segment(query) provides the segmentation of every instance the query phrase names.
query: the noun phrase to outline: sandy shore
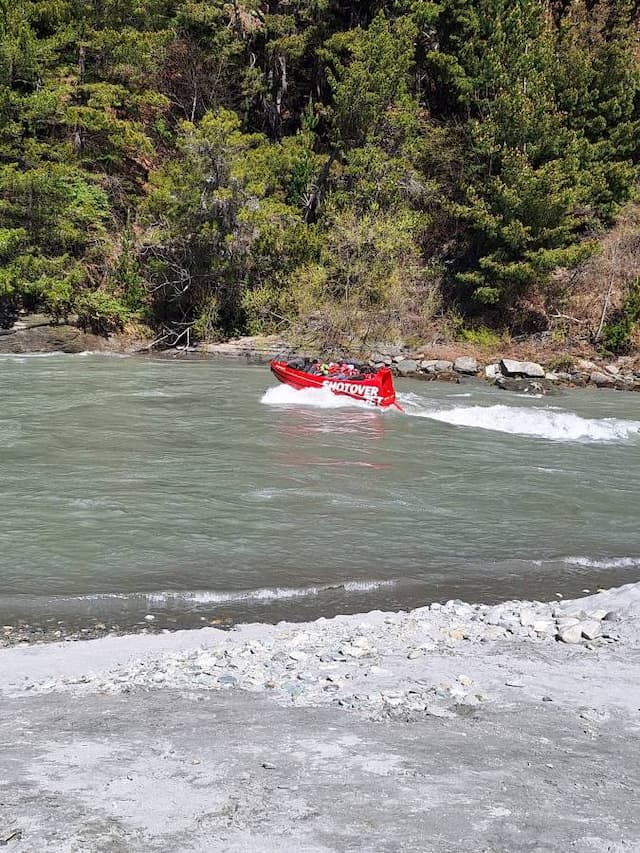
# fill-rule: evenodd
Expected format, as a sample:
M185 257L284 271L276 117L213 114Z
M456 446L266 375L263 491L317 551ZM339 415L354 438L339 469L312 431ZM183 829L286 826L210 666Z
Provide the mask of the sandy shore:
M403 613L373 613L302 624L244 625L227 632L214 629L10 648L0 651L0 841L13 851L247 851L640 851L640 820L637 810L640 768L640 583L564 603L511 602L493 607L452 602Z

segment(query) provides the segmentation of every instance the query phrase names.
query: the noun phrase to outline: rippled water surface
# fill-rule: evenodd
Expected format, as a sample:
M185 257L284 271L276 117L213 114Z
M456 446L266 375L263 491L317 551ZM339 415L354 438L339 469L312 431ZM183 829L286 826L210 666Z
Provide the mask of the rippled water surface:
M0 358L0 501L0 618L104 618L126 626L148 614L189 625L216 616L247 619L303 618L376 607L405 607L451 597L489 601L518 596L549 598L640 579L640 395L605 392L565 392L543 399L526 399L473 382L464 384L400 382L397 389L408 414L372 410L320 392L297 392L276 384L267 369L219 361L60 356Z

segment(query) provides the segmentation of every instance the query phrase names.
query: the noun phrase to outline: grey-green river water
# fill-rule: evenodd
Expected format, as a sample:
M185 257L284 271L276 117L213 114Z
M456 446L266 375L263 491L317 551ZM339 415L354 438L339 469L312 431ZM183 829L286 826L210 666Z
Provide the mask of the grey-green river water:
M0 625L13 620L87 622L98 619L124 627L140 624L146 614L155 615L158 625L196 625L212 618L255 619L305 618L376 608L405 608L451 597L487 602L516 597L548 599L640 579L640 395L566 390L545 399L527 399L474 382L462 384L396 382L406 413L376 411L320 392L297 392L277 384L267 369L226 361L53 355L53 357L0 357Z

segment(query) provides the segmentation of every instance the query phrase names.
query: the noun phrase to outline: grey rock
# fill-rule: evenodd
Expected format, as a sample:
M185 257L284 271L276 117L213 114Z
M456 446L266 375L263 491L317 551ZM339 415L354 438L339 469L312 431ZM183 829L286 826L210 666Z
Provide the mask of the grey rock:
M50 315L33 313L35 314L24 315L13 324L12 330L15 331L52 325L53 319Z
M587 611L587 615L589 619L599 620L603 620L607 615L607 611L604 609L597 609L599 610Z
M0 352L7 353L52 352L60 351L70 353L79 353L84 351L109 349L110 346L106 339L89 333L85 333L75 327L64 325L57 326L38 326L30 328L19 329L4 337L0 343Z
M450 361L438 359L430 359L421 361L420 366L421 371L432 374L439 374L451 372L453 368L453 363Z
M488 609L484 621L489 625L495 626L500 624L502 620L504 615L504 611L502 607L499 606L495 606Z
M534 621L531 626L536 633L543 634L552 633L554 630L554 623L550 620L546 620L542 619Z
M478 370L477 360L475 358L466 356L456 358L453 366L456 372L471 375L475 375Z
M401 376L408 375L412 374L417 372L418 368L418 364L416 361L409 359L402 359L396 363L396 368L398 372Z
M578 623L558 632L558 639L567 644L578 644L582 638L582 627L581 623Z
M612 622L617 622L621 621L620 614L616 611L608 611L603 617L603 621Z
M528 627L533 625L537 618L537 613L532 610L522 610L520 614L520 624L525 627Z
M580 623L583 637L588 640L593 640L600 636L602 632L601 628L601 624L599 620L592 619Z
M545 395L551 393L558 393L554 383L543 378L539 379L506 377L500 374L495 380L495 384L503 390L532 395Z
M595 371L590 374L589 381L598 387L609 387L615 385L615 380L612 376L598 371Z
M238 683L238 679L232 675L227 674L218 677L218 683L230 686L234 686Z
M500 366L496 363L486 365L485 370L485 377L490 380L496 378L500 373Z
M545 373L544 368L539 364L532 362L525 362L508 359L502 359L500 362L500 369L505 376L513 377L536 378L545 378Z

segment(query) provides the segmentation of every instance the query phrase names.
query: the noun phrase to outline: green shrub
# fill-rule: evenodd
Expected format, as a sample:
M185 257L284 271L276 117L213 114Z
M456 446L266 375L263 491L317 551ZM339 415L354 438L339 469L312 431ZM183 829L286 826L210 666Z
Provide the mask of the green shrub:
M199 340L207 342L219 339L221 337L220 322L220 308L218 299L214 296L207 298L200 306L199 311L193 324L192 329L194 336Z
M125 324L131 315L129 309L117 298L112 294L104 290L96 290L83 293L75 300L74 309L78 316L78 325L85 330L89 330L98 335L106 335L123 330Z
M574 360L569 356L563 355L549 359L547 363L549 370L553 372L557 371L571 373L575 368Z
M503 336L489 329L485 326L480 326L476 328L462 328L457 331L457 339L478 346L489 348L500 346L503 342Z
M640 279L637 279L630 287L621 309L612 320L603 326L600 343L605 350L614 354L620 355L628 353L632 347L632 342L636 324L640 321Z
M622 317L618 322L608 323L603 326L600 342L603 349L613 354L620 355L628 353L631 347L631 337L633 330L633 326L628 317Z

